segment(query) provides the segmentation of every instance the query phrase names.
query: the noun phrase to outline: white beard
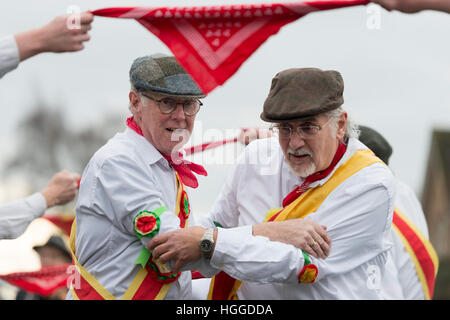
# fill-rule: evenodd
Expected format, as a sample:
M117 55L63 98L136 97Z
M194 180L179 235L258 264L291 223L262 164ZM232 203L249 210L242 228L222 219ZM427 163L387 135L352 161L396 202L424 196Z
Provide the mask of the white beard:
M304 165L302 169L296 168L285 158L286 163L287 163L290 170L294 175L304 179L305 178L312 174L316 172L316 167L315 163L311 161L311 163L308 167L304 168ZM301 155L309 155L312 160L312 156L311 152L304 150L294 150L288 147L287 152L288 154Z
M294 175L303 179L304 179L310 175L311 175L316 172L316 165L313 163L310 164L307 168L303 168L301 169L292 167L290 163L286 160L285 160L287 163L290 170Z

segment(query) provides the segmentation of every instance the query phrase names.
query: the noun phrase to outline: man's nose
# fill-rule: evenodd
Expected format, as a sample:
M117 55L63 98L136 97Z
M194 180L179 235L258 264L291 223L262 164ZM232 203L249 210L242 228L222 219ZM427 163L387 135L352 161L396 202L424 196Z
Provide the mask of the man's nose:
M292 133L292 134L289 141L289 147L293 149L297 149L303 147L305 144L305 140L300 136L296 130L295 129Z
M173 112L173 117L179 120L184 120L186 117L184 111L183 105L182 103L178 103L176 108Z

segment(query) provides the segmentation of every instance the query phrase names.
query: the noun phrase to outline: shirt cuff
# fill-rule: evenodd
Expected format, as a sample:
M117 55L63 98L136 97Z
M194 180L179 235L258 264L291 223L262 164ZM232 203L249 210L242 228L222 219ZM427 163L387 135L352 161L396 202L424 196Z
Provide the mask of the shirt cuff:
M34 208L36 209L31 212L35 214L35 218L38 218L42 216L47 208L47 204L45 198L40 192L37 192L26 198L26 201L30 207Z
M217 238L213 254L210 261L211 266L217 268L221 269L227 261L228 254L234 247L238 248L242 246L242 243L245 243L248 238L252 237L252 225L245 226L226 229L222 228L218 228Z
M17 44L15 39L13 35L10 35L5 37L0 38L0 78L7 73L17 68L20 62L19 57L19 52Z

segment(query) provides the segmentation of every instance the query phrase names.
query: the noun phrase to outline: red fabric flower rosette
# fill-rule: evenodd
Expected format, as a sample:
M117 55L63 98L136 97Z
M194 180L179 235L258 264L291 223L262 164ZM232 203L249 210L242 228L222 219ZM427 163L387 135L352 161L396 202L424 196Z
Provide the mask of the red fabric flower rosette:
M318 270L316 266L312 264L308 264L304 266L298 277L299 282L302 283L312 283L316 280L318 272Z
M147 237L152 237L158 233L160 226L160 220L159 215L153 212L149 211L142 211L135 217L134 221L134 225L135 233L138 238Z
M181 272L178 273L174 273L169 270L164 264L157 260L155 261L151 258L150 258L147 265L147 270L149 273L151 278L155 280L156 281L163 283L169 283L173 282L177 280L181 274Z
M308 255L303 250L302 252L304 259L304 266L298 276L298 281L301 283L313 283L316 279L318 274L318 270L316 266L317 265L312 264L310 259Z

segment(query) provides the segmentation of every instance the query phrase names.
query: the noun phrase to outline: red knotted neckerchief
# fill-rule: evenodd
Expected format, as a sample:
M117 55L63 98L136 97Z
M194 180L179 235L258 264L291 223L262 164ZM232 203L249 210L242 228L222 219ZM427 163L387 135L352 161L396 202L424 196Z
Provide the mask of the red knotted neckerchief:
M344 154L346 150L346 145L342 142L340 142L335 155L329 167L326 169L308 176L302 184L296 188L284 198L283 203L283 209L287 206L300 196L304 192L308 189L311 183L322 179L329 175L337 164Z
M198 188L198 180L192 172L200 175L207 176L207 173L203 166L194 163L189 161L182 158L182 153L178 153L178 158L176 164L172 159L172 157L162 154L162 155L169 163L174 169L177 172L180 179L183 184L192 188ZM127 120L127 126L133 130L140 135L143 136L142 130L141 129L134 120L131 115Z
M237 71L242 64L272 35L277 33L283 26L311 12L365 4L370 2L366 0L310 0L291 3L252 4L242 4L189 7L139 7L107 8L91 11L94 15L117 18L127 18L135 19L167 45L179 62L194 79L205 94L222 84Z

